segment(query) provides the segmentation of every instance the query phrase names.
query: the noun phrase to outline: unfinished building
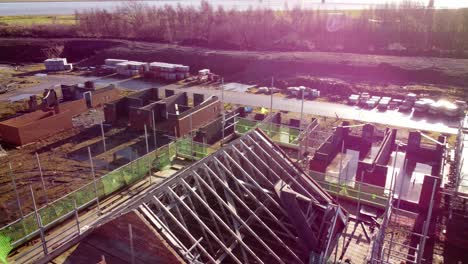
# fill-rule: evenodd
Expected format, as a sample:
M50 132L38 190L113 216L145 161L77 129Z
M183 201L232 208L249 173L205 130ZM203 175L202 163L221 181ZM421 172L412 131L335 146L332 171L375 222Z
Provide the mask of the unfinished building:
M164 132L172 136L181 137L198 128L219 117L222 109L222 104L216 96L212 96L207 99L201 94L193 94L193 106L189 106L187 93L184 92L176 94L171 90L165 90L165 98L161 98L157 88L150 88L105 105L104 110L106 123L116 124L120 122L126 124L135 129L143 130L145 126L149 129L155 127L156 130Z
M114 213L120 215L134 210L155 228L172 248L188 263L318 263L329 257L346 225L347 213L317 184L290 160L285 153L261 132L257 129L232 142L208 157L197 162L169 178L140 198Z
M90 108L94 108L116 99L120 96L118 90L111 85L97 90L91 83L86 87L75 85L62 85L61 90L63 98L60 101L54 89L46 89L43 96L41 104L37 104L37 99L35 95L30 97L29 104L30 113L8 119L0 123L0 136L3 141L9 144L20 146L37 140L58 132L69 129L73 127L72 118L77 115L87 111Z

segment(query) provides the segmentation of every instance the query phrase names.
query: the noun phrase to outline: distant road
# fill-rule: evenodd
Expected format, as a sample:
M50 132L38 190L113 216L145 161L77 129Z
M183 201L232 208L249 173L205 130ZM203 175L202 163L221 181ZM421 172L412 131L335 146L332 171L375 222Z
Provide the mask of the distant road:
M304 107L305 113L334 118L338 117L340 118L387 125L392 126L454 134L457 133L457 126L458 122L445 120L433 120L413 117L413 115L392 110L383 112L377 111L377 109L369 110L343 104L315 101L305 100ZM172 84L168 85L129 79L100 78L64 75L49 75L40 85L0 95L0 100L7 100L8 98L30 93L37 94L42 92L44 88L49 88L61 84L71 84L83 82L89 80L95 80L97 85L105 85L113 83L122 88L133 90L139 90L154 87L158 87L191 93L201 93L207 95L215 95L221 97L221 91L212 87L194 86L184 88L176 84ZM239 104L258 107L263 107L270 108L270 95L254 94L232 91L224 91L224 101L227 103ZM273 109L286 111L297 112L301 112L301 101L297 99L274 96L273 105Z
M337 117L365 122L382 124L391 126L400 127L453 134L457 134L457 127L458 122L445 120L433 120L413 117L413 115L408 113L402 113L394 110L390 111L381 112L376 109L369 110L347 105L334 103L305 100L304 105L304 113L334 118ZM271 98L269 95L253 94L229 91L224 91L224 101L227 103L240 104L252 106L269 108ZM274 96L273 103L273 109L286 111L297 112L301 112L301 100L293 98L289 98ZM217 90L209 89L199 86L187 88L182 88L176 85L170 85L163 88L173 89L190 92L202 93L208 95L218 95L221 99L221 91Z

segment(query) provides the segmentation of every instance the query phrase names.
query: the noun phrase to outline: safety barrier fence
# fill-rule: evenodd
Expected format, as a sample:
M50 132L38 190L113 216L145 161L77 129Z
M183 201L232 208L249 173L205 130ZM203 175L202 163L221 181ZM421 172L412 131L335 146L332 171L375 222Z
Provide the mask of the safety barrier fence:
M118 190L131 185L137 181L142 179L149 174L150 170L155 169L162 169L170 164L177 154L176 141L171 143L157 149L120 167L93 181L37 210L38 218L34 212L27 214L22 218L0 229L0 242L11 241L8 243L0 243L0 258L2 257L1 252L6 251L7 246L14 248L28 241L35 236L40 234L41 229L39 223L43 230L47 230L74 214L75 207L79 210L85 208L99 199L107 196Z
M235 122L235 132L242 135L253 129L258 128L262 129L274 142L285 145L289 145L294 147L298 147L299 141L298 143L300 132L301 132L299 128L292 127L285 125L270 123L261 122L238 117L236 117Z
M201 143L193 141L190 137L184 137L186 138L181 138L176 140L176 151L178 156L191 159L194 160L198 160L203 158L215 152L217 150L216 149L208 145Z
M325 176L323 173L311 172L309 173L313 179L332 195L352 200L361 202L363 204L367 204L375 206L382 208L386 208L388 201L388 195L386 194L388 190L382 187L365 183L358 181L350 180L344 181L329 175Z

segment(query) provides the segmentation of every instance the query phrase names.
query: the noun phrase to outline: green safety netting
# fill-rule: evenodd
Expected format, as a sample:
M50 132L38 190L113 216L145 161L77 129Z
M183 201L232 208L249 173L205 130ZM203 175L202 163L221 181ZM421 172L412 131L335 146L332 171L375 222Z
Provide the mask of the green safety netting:
M235 130L237 133L244 134L256 127L257 123L256 121L249 120L240 118L236 118Z
M358 200L383 207L386 207L388 197L387 197L373 193L370 193L361 191L356 187L352 188L344 184L339 184L327 182L319 181L316 180L320 185L330 193L355 200ZM357 182L356 186L359 184Z
M300 133L299 129L283 125L268 123L263 123L258 126L273 140L273 141L279 143L292 144L296 145L298 144L297 139Z
M202 159L203 158L216 151L212 148L207 145L197 142L193 141L189 138L183 138L178 140L177 140L176 144L177 150L177 154L184 157L192 158L196 160Z
M168 145L164 146L160 148L156 151L156 158L153 162L153 166L158 169L162 169L169 166L176 155L176 146L173 142Z
M269 123L259 123L256 121L240 118L236 118L235 131L240 134L244 134L254 128L258 127L268 135L274 142L279 143L287 144L298 145L298 139L300 132L299 128L295 128L284 125Z
M75 207L75 201L78 208L92 201L96 198L96 190L99 197L104 197L147 176L151 166L158 169L157 163L160 158L162 163L167 164L172 160L175 155L175 146L168 145L162 148L163 150L158 149L156 152L149 153L101 177L96 179L96 189L92 182L38 210L42 224L45 226L54 222L64 216L73 212ZM35 213L30 213L21 220L0 230L0 237L6 237L13 243L22 240L27 241L29 235L39 230Z
M5 264L9 263L7 261L7 257L10 251L13 249L11 245L11 240L10 238L3 235L0 235L0 262Z

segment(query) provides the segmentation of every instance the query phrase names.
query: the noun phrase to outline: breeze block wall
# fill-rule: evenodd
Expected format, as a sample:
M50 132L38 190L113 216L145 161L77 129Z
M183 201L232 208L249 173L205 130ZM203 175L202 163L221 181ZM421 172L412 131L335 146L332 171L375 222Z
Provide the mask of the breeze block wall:
M220 115L222 108L222 104L217 97L212 97L212 98L197 106L181 114L177 119L176 129L176 133L178 137L182 137L190 132L190 126L192 129L196 129L202 126L215 119Z

